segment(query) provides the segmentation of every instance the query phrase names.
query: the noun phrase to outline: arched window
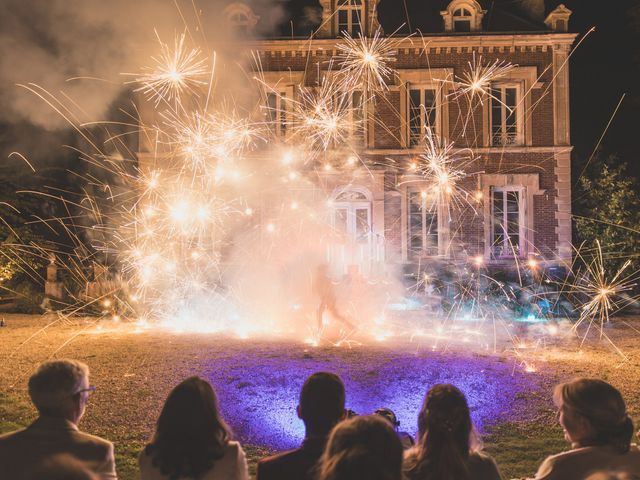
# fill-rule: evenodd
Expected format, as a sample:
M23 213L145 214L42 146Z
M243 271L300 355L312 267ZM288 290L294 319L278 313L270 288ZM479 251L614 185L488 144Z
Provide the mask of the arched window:
M453 30L457 32L471 32L472 13L466 8L459 8L453 12Z
M372 204L370 191L362 187L349 186L339 188L335 191L330 202L332 213L333 238L329 250L329 256L333 272L341 274L346 274L350 266L357 266L361 273L367 273L371 267L373 239L372 228Z
M249 6L241 2L235 2L230 4L225 8L224 13L230 28L240 34L245 34L251 31L256 25L259 19L259 17L255 15Z
M446 9L440 12L444 22L444 27L446 32L473 32L482 30L482 19L486 11L484 11L476 0L453 0Z

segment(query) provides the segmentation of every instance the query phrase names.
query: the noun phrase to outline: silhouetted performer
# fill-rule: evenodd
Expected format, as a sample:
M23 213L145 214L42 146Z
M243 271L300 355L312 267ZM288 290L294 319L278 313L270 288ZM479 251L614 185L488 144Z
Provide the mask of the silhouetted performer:
M320 264L316 271L313 284L313 291L319 298L319 304L317 312L317 318L318 330L321 331L323 324L323 313L327 311L337 320L343 323L351 329L354 329L353 325L338 311L336 304L336 297L332 282L328 275L328 266L325 264Z

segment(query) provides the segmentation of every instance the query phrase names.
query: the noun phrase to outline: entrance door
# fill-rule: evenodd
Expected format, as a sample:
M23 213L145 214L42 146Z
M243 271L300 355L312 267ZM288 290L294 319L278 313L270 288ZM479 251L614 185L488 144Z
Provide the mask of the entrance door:
M371 268L372 254L371 203L364 192L348 190L338 195L333 203L333 215L334 241L330 248L330 258L333 274L345 275L350 269L356 267L361 274L368 274Z

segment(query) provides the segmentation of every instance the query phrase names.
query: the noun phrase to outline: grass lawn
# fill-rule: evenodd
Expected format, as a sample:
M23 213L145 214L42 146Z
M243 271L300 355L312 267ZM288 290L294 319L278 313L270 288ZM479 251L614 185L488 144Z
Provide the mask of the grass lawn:
M636 423L640 418L640 338L637 319L625 319L614 323L606 332L628 358L624 359L597 336L581 347L574 340L557 340L553 345L520 352L517 358L505 351L499 354L466 350L433 351L415 343L361 346L350 349L330 347L313 349L289 340L242 340L213 335L173 334L155 331L140 331L129 325L93 324L93 320L61 321L51 316L5 315L8 327L0 329L0 434L27 425L36 417L26 394L26 381L37 364L47 359L69 357L85 361L91 368L91 383L98 386L80 428L115 442L119 477L125 480L138 478L136 457L151 434L165 396L176 383L190 375L199 375L211 381L220 397L221 409L247 452L253 474L256 460L272 452L298 444L303 428L295 416L297 393L306 375L316 370L336 371L345 381L348 406L363 415L381 406L390 406L399 416L402 428L412 433L424 392L434 383L453 382L467 394L475 422L482 433L486 451L494 456L506 478L532 476L543 457L566 449L550 397L554 383L577 376L598 376L622 389ZM529 374L523 367L524 360L537 371Z

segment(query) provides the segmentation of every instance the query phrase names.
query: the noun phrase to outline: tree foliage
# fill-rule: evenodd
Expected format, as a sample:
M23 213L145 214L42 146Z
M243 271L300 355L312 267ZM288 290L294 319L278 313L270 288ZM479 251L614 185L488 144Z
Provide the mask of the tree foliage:
M609 156L606 161L596 161L594 166L579 181L579 187L575 193L574 212L577 245L583 244L586 248L585 256L589 256L589 248L594 248L598 239L602 245L605 267L613 272L620 268L628 260L632 261L628 271L633 272L640 269L640 198L637 180L627 174L627 164L619 161L616 156Z

